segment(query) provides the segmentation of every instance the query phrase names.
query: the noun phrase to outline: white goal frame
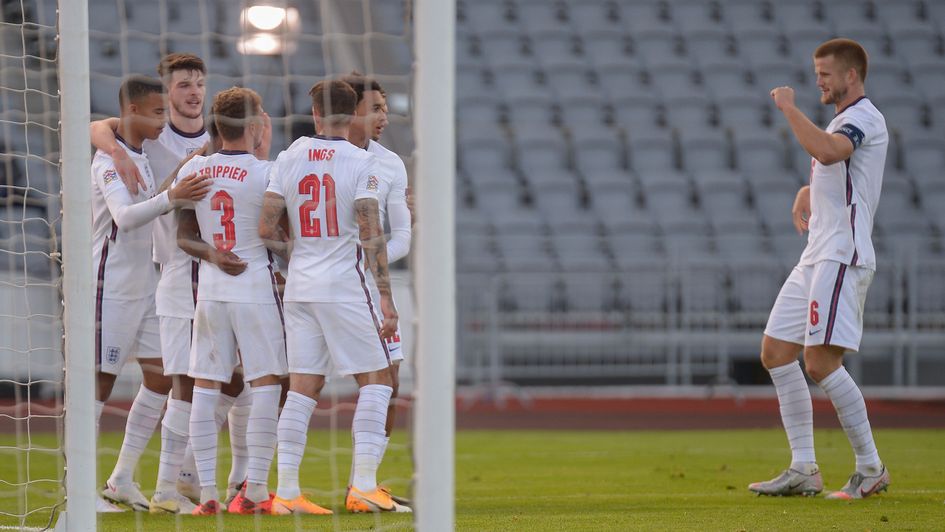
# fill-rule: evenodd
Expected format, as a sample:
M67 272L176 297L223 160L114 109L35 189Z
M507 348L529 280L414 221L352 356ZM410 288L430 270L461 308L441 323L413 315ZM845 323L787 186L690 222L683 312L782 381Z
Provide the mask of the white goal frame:
M90 112L90 83L88 9L87 0L59 0L59 34L58 59L60 95L61 169L63 217L62 225L63 289L64 305L65 407L66 511L57 522L57 529L71 531L91 531L96 529L96 466L95 401L94 310L94 278L92 273L91 232L90 141L89 134Z

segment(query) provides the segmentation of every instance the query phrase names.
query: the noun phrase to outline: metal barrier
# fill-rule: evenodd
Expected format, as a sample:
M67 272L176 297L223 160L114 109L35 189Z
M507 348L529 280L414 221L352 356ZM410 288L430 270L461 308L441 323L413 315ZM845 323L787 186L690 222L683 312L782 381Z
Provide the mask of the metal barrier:
M459 382L500 390L510 381L518 384L571 385L592 383L686 385L735 383L734 365L739 361L757 360L762 334L769 311L790 268L775 259L706 259L648 260L624 264L619 271L571 272L461 272L458 276L459 358L457 368ZM924 363L945 363L945 254L912 252L880 257L879 267L867 297L864 334L860 355L848 357L850 372L870 385L908 387L945 384L945 372L923 371Z

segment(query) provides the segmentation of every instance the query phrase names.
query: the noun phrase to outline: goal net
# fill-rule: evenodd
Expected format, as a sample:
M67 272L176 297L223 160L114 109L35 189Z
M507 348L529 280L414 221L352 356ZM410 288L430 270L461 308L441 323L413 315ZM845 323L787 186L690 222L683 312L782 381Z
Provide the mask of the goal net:
M56 0L15 0L2 2L0 74L3 173L0 177L0 527L52 527L69 498L66 470L79 474L78 462L67 467L66 428L69 334L63 335L64 310L63 275L70 271L69 257L62 261L62 205L67 187L61 175L60 124L75 124L76 117L60 113L60 96L70 90L57 74L60 41ZM159 60L168 53L185 52L200 55L207 67L204 117L216 92L236 85L256 90L272 122L272 159L300 136L314 134L309 90L317 81L357 71L378 81L386 94L388 121L378 141L405 161L411 187L417 190L414 100L414 2L407 0L87 0L88 17L89 101L92 121L119 115L118 87L129 73L156 77ZM301 489L315 501L335 511L331 527L388 529L410 526L412 517L375 514L349 524L344 505L352 453L350 429L358 389L350 379L330 379L313 417L300 476ZM418 346L413 297L412 267L418 259L412 254L391 266L406 361L402 365L395 427L378 473L378 481L403 497L415 497L415 472L412 410L417 406L415 356ZM133 362L125 366L104 409L97 446L95 485L101 488L118 456L129 408L141 382L141 372ZM154 491L160 453L161 429L158 425L133 474L146 498ZM98 516L99 525L150 528L147 512ZM231 458L227 426L221 429L218 459L221 496ZM419 205L433 204L435 195L452 189L432 186L419 193ZM452 465L445 466L447 486L439 490L452 498ZM452 402L452 375L447 373L448 383L437 397ZM452 462L451 437L431 440L428 446L449 445L448 458ZM452 356L452 335L447 327L445 334L448 358ZM315 527L314 522L294 519L295 528ZM88 354L91 346L72 346L71 353ZM277 486L274 459L269 489ZM426 421L433 431L445 434L433 420ZM87 296L94 279L84 279ZM452 434L452 411L445 420ZM427 245L425 258L437 252Z

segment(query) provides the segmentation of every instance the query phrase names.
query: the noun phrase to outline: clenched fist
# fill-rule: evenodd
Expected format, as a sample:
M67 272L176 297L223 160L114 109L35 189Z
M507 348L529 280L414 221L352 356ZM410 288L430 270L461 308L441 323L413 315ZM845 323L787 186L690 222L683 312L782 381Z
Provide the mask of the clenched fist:
M775 88L770 92L771 96L779 110L783 111L787 108L795 106L795 92L791 87L785 86Z

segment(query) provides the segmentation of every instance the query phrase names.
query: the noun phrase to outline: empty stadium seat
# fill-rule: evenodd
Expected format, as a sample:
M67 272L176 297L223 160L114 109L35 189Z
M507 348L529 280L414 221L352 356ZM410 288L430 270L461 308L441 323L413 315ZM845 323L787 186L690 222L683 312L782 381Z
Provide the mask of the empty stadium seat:
M630 166L639 174L654 172L663 172L677 168L674 142L669 131L661 129L655 129L642 123L637 125L633 129L628 131L628 149L630 156Z

